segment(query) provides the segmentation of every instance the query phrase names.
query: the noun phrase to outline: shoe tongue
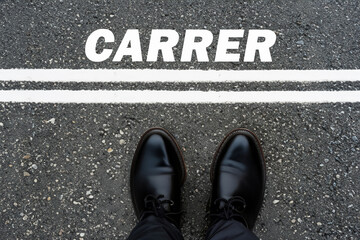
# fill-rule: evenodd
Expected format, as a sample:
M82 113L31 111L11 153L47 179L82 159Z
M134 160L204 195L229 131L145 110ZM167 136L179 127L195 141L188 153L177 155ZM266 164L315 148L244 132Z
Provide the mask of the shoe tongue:
M244 206L242 204L244 203L237 201L232 201L233 198L231 197L227 198L225 198L221 201L218 202L218 206L217 206L219 210L221 210L225 208L229 208L229 207L233 209L239 210L239 211L243 210Z
M222 201L219 203L219 208L220 210L224 208L226 204L224 203L226 202Z
M171 208L170 206L171 206L167 199L165 199L163 195L158 195L160 196L156 198L154 197L149 197L149 200L144 199L147 204L148 210L156 211L158 214L163 215L167 212L170 212Z
M165 212L171 212L171 208L169 203L164 203L163 202L162 207Z

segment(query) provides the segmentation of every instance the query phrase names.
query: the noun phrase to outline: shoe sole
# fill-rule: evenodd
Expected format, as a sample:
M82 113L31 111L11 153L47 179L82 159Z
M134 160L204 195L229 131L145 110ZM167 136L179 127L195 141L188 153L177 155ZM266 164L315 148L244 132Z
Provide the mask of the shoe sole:
M142 136L138 144L132 161L130 177L130 185L131 197L132 201L135 211L137 217L139 218L141 213L140 212L137 205L135 203L135 198L133 190L133 188L134 190L132 177L134 174L136 163L136 158L137 160L139 154L140 148L145 140L150 136L153 134L159 134L168 138L174 147L176 154L180 160L180 170L182 175L181 176L181 185L182 187L186 179L187 173L186 167L183 155L180 147L175 138L170 132L163 128L157 127L154 128L151 128L146 131Z

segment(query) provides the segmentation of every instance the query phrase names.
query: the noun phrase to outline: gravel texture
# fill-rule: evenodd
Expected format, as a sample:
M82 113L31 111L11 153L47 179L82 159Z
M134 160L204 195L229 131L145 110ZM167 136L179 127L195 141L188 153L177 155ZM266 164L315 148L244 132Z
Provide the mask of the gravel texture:
M186 239L200 239L206 228L205 215L210 186L209 171L211 160L217 146L227 131L237 127L247 127L260 137L266 158L268 178L264 206L254 231L263 239L355 239L359 231L359 194L360 107L347 104L324 104L308 105L286 104L178 105L79 105L33 104L1 104L0 158L1 162L1 202L2 210L0 228L5 239L37 238L44 239L55 238L74 239L84 232L87 239L114 238L124 239L135 224L135 219L131 205L128 182L130 164L140 135L149 127L162 126L171 131L182 146L188 170L188 177L184 190L185 214L183 230Z
M59 0L55 1L1 0L0 5L0 29L1 33L0 44L0 60L2 68L157 68L181 69L196 68L206 69L211 68L238 69L350 69L359 68L360 42L360 3L355 0L288 1L284 0L272 1L267 0L257 1L195 1L191 0L169 1L107 1L103 0L80 1ZM209 29L214 35L214 42L209 49L210 60L214 58L219 29L270 29L277 33L277 41L272 50L273 63L260 63L258 57L254 63L245 63L241 61L237 63L181 63L179 60L182 48L182 41L186 29ZM111 29L115 35L117 41L109 46L117 49L126 30L135 28L140 30L144 57L146 55L151 29L176 29L180 35L180 41L174 52L177 62L165 64L161 61L153 63L133 63L129 60L115 63L110 60L100 63L91 63L84 54L85 42L90 33L99 28ZM243 57L248 31L240 42L240 52Z

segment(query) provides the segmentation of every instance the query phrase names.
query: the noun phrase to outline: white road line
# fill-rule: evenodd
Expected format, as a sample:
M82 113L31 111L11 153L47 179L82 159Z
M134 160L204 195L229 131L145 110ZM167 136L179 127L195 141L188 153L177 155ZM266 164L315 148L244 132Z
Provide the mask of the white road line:
M202 91L160 91L144 90L110 91L98 90L94 91L84 90L79 91L67 90L4 90L0 92L0 102L24 102L47 103L292 103L313 103L336 102L360 102L360 91L255 91L237 92L219 91L221 92L210 91L206 92Z
M175 70L135 69L0 69L0 81L25 81L48 82L240 82L277 81L286 82L290 81L313 82L336 81L360 81L360 70Z

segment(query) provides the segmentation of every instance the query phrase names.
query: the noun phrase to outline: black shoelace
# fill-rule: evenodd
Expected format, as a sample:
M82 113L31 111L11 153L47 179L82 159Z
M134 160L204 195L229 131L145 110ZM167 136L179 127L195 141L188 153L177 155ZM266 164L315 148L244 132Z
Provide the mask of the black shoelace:
M230 220L231 219L238 219L247 227L249 226L248 225L245 219L242 214L245 208L246 208L246 204L245 199L239 196L235 196L227 200L223 198L216 199L213 204L216 206L219 206L218 212L209 214L210 217L214 217L222 219ZM223 202L224 203L222 208L220 208L221 202Z
M173 207L174 203L172 200L164 199L164 195L155 196L153 195L147 195L144 200L145 204L145 209L142 213L140 219L142 219L146 216L150 215L154 215L158 217L162 217L167 219L171 221L174 221L168 216L180 214L182 213L182 211L178 212L167 212L164 208L164 204L168 204Z

